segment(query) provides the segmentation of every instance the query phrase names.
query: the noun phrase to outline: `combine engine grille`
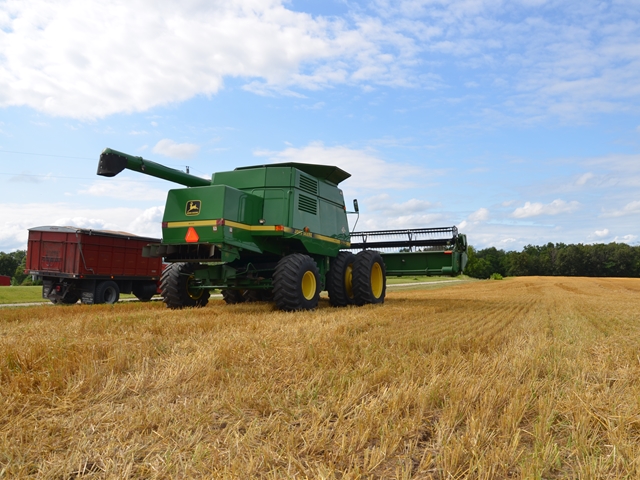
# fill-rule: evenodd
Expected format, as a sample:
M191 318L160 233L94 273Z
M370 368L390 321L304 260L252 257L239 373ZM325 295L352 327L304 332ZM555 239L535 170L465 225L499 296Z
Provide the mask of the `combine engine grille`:
M456 226L450 227L428 228L358 232L350 233L351 243L349 250L361 250L372 249L384 251L398 251L402 249L410 252L419 250L426 251L442 251L454 249L458 235L458 230Z

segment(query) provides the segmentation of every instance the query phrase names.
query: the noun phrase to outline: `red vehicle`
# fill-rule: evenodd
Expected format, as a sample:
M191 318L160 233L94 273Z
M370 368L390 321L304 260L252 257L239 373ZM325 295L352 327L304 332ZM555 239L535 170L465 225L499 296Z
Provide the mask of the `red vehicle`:
M0 286L10 286L11 284L11 277L3 275L0 275Z
M157 291L157 284L162 271L162 258L142 258L142 248L148 244L160 242L155 238L147 238L121 232L85 229L74 227L43 226L29 229L29 235L26 264L26 272L43 281L43 298L47 298L54 303L74 304L79 300L86 304L113 303L117 302L121 293L132 293L142 301L149 301Z

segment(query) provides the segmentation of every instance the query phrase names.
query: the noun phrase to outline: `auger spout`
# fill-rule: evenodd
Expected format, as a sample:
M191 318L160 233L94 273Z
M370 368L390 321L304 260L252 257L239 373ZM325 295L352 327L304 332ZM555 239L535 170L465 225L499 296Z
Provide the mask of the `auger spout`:
M212 181L171 168L162 165L142 158L129 155L112 149L106 148L100 155L97 174L106 177L112 177L127 169L180 184L189 187L210 186Z

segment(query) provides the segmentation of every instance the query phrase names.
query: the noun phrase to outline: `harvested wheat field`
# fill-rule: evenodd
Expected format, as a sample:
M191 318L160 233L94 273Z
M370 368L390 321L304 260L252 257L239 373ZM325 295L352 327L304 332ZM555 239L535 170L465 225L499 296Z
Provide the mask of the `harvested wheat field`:
M488 478L640 478L640 279L523 277L498 281L481 281L430 289L389 292L385 305L333 310L325 300L315 312L281 313L268 304L225 305L218 299L199 310L169 311L161 303L17 308L0 310L0 477L77 478Z

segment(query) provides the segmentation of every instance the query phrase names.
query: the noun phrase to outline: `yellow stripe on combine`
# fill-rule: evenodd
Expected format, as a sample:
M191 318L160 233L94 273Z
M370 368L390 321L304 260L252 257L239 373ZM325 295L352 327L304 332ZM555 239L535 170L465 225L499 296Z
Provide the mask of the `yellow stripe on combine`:
M238 228L251 231L275 231L277 226L271 225L250 225L232 221L228 220L224 220L224 225L229 227Z
M217 225L216 220L202 220L198 221L191 221L171 222L167 222L167 228L174 228L194 226L213 226Z
M274 225L250 225L224 219L224 226L251 231L275 231L280 230L286 233L305 236L316 239L342 245L346 247L350 247L350 242L344 241L323 235L310 232L306 232L288 227L280 227L279 229ZM167 222L167 228L193 227L212 226L223 226L223 225L219 225L217 220L202 220L198 221Z

